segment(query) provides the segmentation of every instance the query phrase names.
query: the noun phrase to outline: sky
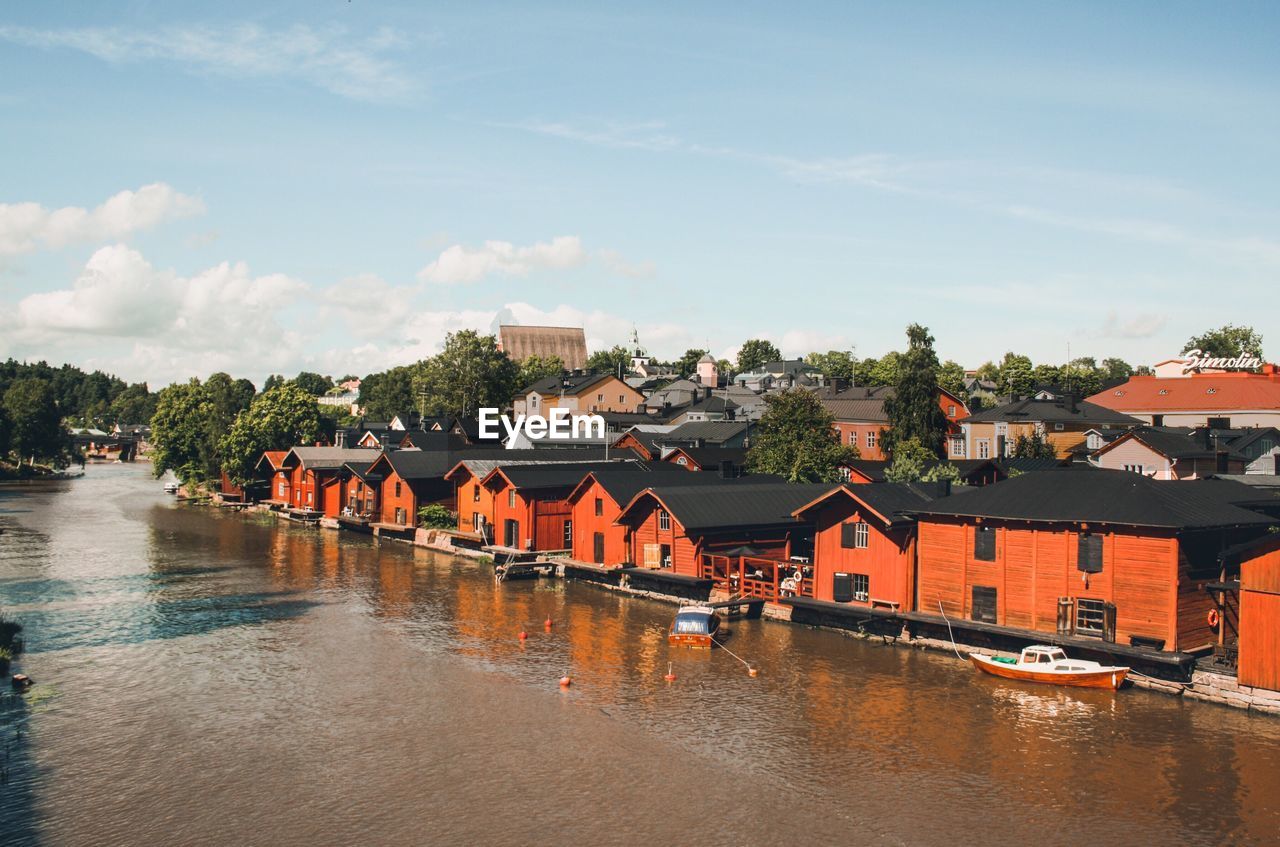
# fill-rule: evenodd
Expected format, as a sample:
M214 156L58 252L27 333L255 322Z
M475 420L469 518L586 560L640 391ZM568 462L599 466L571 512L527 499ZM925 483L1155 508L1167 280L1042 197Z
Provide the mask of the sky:
M1149 364L1177 354L1190 335L1229 322L1254 325L1269 352L1280 350L1276 295L1280 264L1280 3L1184 3L408 3L6 4L0 25L0 357L68 362L156 385L222 370L260 382L269 373L365 374L431 356L449 331L510 323L584 326L591 349L627 342L634 326L648 352L665 359L701 346L730 359L745 338L770 338L789 356L840 348L865 358L903 347L908 323L928 325L940 355L972 367L1012 350L1049 363L1087 354Z

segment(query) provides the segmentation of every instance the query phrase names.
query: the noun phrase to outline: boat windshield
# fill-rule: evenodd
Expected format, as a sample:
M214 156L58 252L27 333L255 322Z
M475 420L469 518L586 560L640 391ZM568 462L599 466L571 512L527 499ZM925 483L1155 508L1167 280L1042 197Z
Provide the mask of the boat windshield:
M680 634L693 634L704 635L709 634L709 623L712 618L704 612L696 612L692 613L681 613L677 615L673 624L673 632Z
M1055 650L1050 654L1050 658L1054 661L1061 661L1066 660L1066 656L1064 651L1060 650Z

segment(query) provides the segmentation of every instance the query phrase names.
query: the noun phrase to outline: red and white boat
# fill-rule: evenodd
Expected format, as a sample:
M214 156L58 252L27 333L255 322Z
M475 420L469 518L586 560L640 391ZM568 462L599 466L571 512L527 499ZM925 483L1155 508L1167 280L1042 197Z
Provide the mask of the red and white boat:
M1068 686L1109 689L1115 690L1123 683L1130 669L1126 667L1103 665L1097 662L1068 658L1063 649L1055 646L1035 645L1023 649L1018 659L974 654L968 656L977 670L1002 678L1041 683Z

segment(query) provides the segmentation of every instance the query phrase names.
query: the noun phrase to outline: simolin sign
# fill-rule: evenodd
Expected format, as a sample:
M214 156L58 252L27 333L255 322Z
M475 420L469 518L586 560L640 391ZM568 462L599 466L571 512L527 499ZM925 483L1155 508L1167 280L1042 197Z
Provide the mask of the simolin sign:
M1242 355L1234 357L1206 357L1199 348L1186 351L1183 363L1183 374L1209 369L1218 370L1253 370L1259 368L1262 364L1261 359L1255 356Z

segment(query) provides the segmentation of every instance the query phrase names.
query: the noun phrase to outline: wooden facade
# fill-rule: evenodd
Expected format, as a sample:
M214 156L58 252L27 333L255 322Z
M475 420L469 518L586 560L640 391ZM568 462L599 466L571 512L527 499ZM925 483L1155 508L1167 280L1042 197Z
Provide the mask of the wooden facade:
M497 468L484 479L484 484L490 491L493 501L493 543L499 546L520 550L539 551L565 550L572 548L572 511L568 502L569 486L550 488L522 489L513 484L501 468Z
M1252 550L1240 565L1238 681L1242 685L1280 691L1280 535L1273 535Z
M1193 651L1212 646L1216 637L1206 620L1215 603L1205 587L1217 576L1192 561L1206 561L1197 548L1217 549L1228 542L1218 533L1193 538L1169 529L925 516L919 520L917 609L934 615L940 608L947 616L1013 628L1068 635L1093 635L1111 642L1155 646L1167 650Z
M495 525L494 495L492 490L484 485L464 462L460 462L445 476L445 480L453 485L455 506L457 515L457 531L464 533L474 533L482 536L486 530L490 532L486 540L493 540L491 528Z
M813 563L813 597L818 600L905 611L913 610L916 555L915 527L913 521L896 519L894 515L881 515L858 495L859 485L838 489L798 511L797 515L811 518L815 527Z
M593 475L588 475L570 494L568 501L571 510L572 532L572 558L578 561L613 567L632 562L630 528L616 522L623 508Z

